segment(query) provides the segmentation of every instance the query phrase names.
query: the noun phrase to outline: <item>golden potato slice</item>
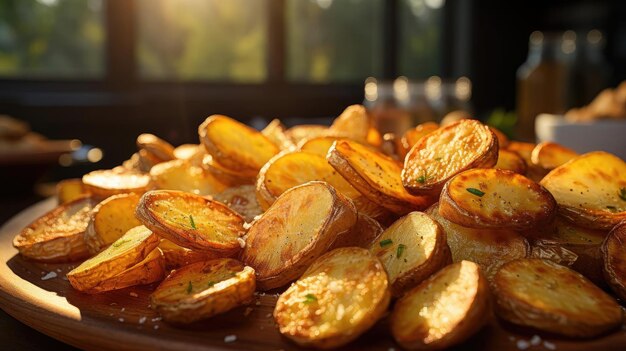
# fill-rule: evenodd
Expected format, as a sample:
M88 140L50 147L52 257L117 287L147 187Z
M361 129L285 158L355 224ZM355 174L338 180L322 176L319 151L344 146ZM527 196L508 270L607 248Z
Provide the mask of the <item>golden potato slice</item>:
M212 155L204 154L202 161L202 168L204 169L212 175L222 183L232 186L251 184L255 183L258 172L256 171L232 171L219 164Z
M581 226L593 229L610 229L622 220L626 219L626 163L614 155L604 152L591 152L578 157L555 169L543 178L540 184L552 193L559 206L559 213L571 221Z
M141 199L137 207L136 216L144 225L154 231L161 237L169 240L181 246L193 249L204 250L227 256L233 255L241 250L241 238L245 231L243 227L244 219L237 213L220 202L211 200L194 194L177 191L158 190L146 193Z
M200 167L192 166L189 162L182 160L174 160L158 164L151 168L150 173L152 183L156 189L169 190L178 190L201 195L213 195L226 189L227 186L211 174Z
M466 227L477 228L505 228L521 230L527 230L550 222L556 213L556 202L550 193L540 185L521 175L508 171L496 169L472 169L457 175L446 184L442 192L439 205L439 212L445 218L455 223Z
M270 140L258 131L229 117L218 115L212 115L201 124L198 129L201 142L217 162L227 168L234 171L246 171L257 172L269 159L280 151L278 147Z
M368 144L375 147L381 147L381 146L383 142L383 138L378 129L373 126L371 126L368 131L368 134L366 138L367 144Z
M343 140L334 143L327 156L328 163L355 188L371 201L375 202L396 213L403 214L416 210L423 210L436 201L428 196L415 196L407 192L403 186L401 177L402 167L400 163L379 152L373 151L355 142Z
M536 147L536 144L523 142L511 141L507 147L507 150L512 151L518 154L525 162L527 166L526 176L533 181L538 182L548 173L544 168L533 164L531 159L533 149Z
M283 193L292 187L306 183L310 181L324 181L328 183L344 195L352 199L362 195L355 189L322 157L318 155L306 152L298 151L299 152L283 153L278 155L268 162L260 171L257 180L257 197L262 208L266 209Z
M259 219L253 222L247 233L246 245L241 255L242 261L255 269L258 287L263 290L280 287L298 278L313 261L326 252L340 235L354 226L357 219L356 209L351 201L326 182L313 181L290 189L283 193Z
M298 148L299 150L315 154L325 158L329 150L335 141L340 140L350 140L346 138L341 138L330 136L319 136L314 138L302 140Z
M439 223L446 235L447 243L450 249L453 262L460 262L466 260L477 263L487 278L491 280L501 265L514 259L529 257L531 250L530 245L527 239L515 231L504 229L479 229L464 227L449 221L439 214L438 204L434 204L425 212Z
M358 213L357 221L353 227L343 235L339 235L333 245L333 248L346 247L360 247L369 249L369 248L379 237L382 233L383 229L379 222L365 214L361 213Z
M194 157L198 151L202 149L202 146L197 144L183 144L178 146L173 150L174 156L178 159L184 160L188 160Z
M626 241L626 222L622 222L611 231L604 241L601 247L601 251L603 259L603 271L606 281L615 293L622 301L626 301L626 251L624 245Z
M572 337L593 337L609 331L619 326L622 321L622 310L614 299L577 272L548 260L536 259L518 259L507 263L498 271L492 284L496 300L496 313L505 320L514 324L538 329L544 331Z
M159 249L154 249L142 261L119 274L100 282L95 286L82 292L92 294L121 289L132 286L148 284L163 280L166 274L165 269L165 262L162 254Z
M497 163L498 151L497 139L487 126L475 120L462 120L432 132L423 137L413 147L406 156L402 175L403 185L413 194L431 194L438 195L444 184L455 175L465 170L473 168L488 168L493 166Z
M501 149L507 148L510 142L508 137L501 131L494 127L490 126L489 127L490 129L494 134L498 140L498 142L499 148L503 148Z
M149 175L129 171L109 170L97 170L84 175L82 179L86 189L95 197L103 199L114 195L133 192L138 194L142 194L150 189L151 185Z
M531 162L536 165L548 170L553 169L561 165L578 156L576 152L559 144L552 142L542 142L534 148L531 154Z
M377 322L385 312L389 304L390 298L387 276L380 262L365 249L352 247L336 249L320 257L311 265L297 282L293 284L279 297L274 312L274 317L282 334L299 345L327 349L341 346L355 339Z
M383 232L376 242L371 245L370 251L381 260L388 274L393 296L400 296L408 290L416 286L429 276L451 262L451 254L446 242L445 234L439 224L429 216L421 212L411 212L395 222Z
M298 125L290 128L286 131L286 135L297 145L305 139L309 139L321 136L327 135L329 127L322 125L315 125L312 124L308 125Z
M333 122L328 131L329 135L337 137L344 137L363 143L367 143L367 139L372 125L371 119L367 110L363 105L350 105Z
M13 245L23 256L34 260L46 262L67 262L79 260L89 256L89 251L84 239L84 234L89 222L90 214L95 204L94 199L83 197L57 207L34 221L21 231L13 240Z
M65 204L89 195L84 186L81 179L67 179L59 182L56 186L56 196L59 204Z
M160 138L152 134L145 133L138 136L136 140L137 147L141 150L145 150L151 155L162 162L176 159L174 152L174 148L171 144Z
M480 268L476 263L464 260L457 263L447 266L427 279L396 302L391 317L391 331L395 339L405 350L440 350L461 343L480 330L489 318L490 310L490 296L488 284L482 273Z
M295 148L295 145L289 136L285 133L286 129L280 120L274 119L260 132L264 135L277 146L281 150L289 150Z
M151 307L160 313L165 321L176 323L189 323L214 316L220 314L251 301L255 290L255 281L254 270L233 259L221 258L193 263L175 271L166 278L151 295Z
M196 262L219 258L217 254L207 251L194 250L182 247L166 239L161 239L158 247L161 251L164 257L165 265L168 269L176 269Z
M116 276L144 260L158 245L160 239L155 234L144 226L139 226L131 229L107 248L95 256L85 261L67 274L67 278L75 289L81 291L87 291L93 288L102 282Z
M426 122L416 126L415 128L410 129L399 139L399 143L397 148L399 157L403 160L406 155L417 142L424 136L438 129L439 125L434 122Z
M129 230L142 224L135 216L135 210L141 196L133 193L115 195L108 198L96 205L91 214L91 219L85 233L84 238L91 254L95 254L99 252L104 248L111 244L125 234Z
M353 199L352 200L357 209L359 213L362 213L368 216L377 221L382 225L387 226L394 222L398 217L398 216L387 209L361 195Z
M503 149L498 151L498 160L494 168L498 169L507 170L523 175L526 175L527 167L526 163L517 153Z
M214 200L219 201L227 205L227 206L243 216L246 222L252 222L253 219L263 213L256 196L256 187L253 185L241 185L239 186L231 187L214 196Z

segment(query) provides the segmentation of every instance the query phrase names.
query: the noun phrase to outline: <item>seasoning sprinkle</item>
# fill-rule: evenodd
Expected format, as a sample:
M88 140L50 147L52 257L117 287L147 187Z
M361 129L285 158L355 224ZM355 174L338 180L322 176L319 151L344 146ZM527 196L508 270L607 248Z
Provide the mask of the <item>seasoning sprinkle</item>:
M385 247L391 245L393 243L392 239L386 239L384 240L383 240L379 242L380 246L381 247Z
M197 229L192 215L190 213L189 218L191 226L193 229Z
M213 281L209 281L207 284L209 288L213 287L216 283Z
M189 294L192 292L193 286L191 281L189 281L186 291L188 295Z
M466 190L470 193L477 196L482 197L485 193L482 191L478 189L474 188L467 188Z
M620 188L620 190L618 194L618 196L619 196L621 200L626 201L626 188Z
M614 206L606 206L606 208L610 210L610 211L615 213L616 211L617 213L617 208Z
M399 259L402 255L406 248L406 245L402 244L399 244L397 248L396 257L397 258Z
M315 295L311 294L307 294L306 296L305 294L305 299L302 303L309 304L313 302L318 300L317 299Z

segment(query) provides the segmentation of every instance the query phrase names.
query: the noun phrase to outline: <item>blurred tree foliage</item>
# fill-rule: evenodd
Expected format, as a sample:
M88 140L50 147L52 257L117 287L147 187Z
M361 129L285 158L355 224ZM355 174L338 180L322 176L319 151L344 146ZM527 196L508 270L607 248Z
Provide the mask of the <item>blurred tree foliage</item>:
M444 1L403 0L398 3L399 7L399 31L398 46L399 50L398 59L398 68L399 74L412 78L424 79L434 75L441 75L441 63L443 8Z

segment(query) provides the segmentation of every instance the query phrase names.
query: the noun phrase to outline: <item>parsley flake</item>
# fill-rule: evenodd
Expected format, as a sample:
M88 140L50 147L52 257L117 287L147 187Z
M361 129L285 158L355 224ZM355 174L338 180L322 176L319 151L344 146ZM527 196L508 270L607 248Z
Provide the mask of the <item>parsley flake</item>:
M397 248L396 257L397 258L399 259L402 255L406 248L406 245L402 244L399 244Z
M303 303L308 304L313 303L311 302L317 301L317 297L315 295L311 294L307 294L306 296L305 294L305 301L304 299Z
M193 288L192 282L190 281L189 280L188 285L186 290L187 294L190 294L192 292Z
M479 197L482 197L485 193L482 191L478 189L474 188L467 188L466 190L470 193Z
M191 226L193 229L197 229L192 215L190 213L189 218Z
M618 194L618 196L619 196L621 200L626 201L626 188L621 188Z
M386 239L384 240L383 240L379 242L380 246L381 247L385 247L391 245L393 243L392 239Z
M610 211L614 213L617 212L617 208L614 206L606 206L606 208L610 210Z

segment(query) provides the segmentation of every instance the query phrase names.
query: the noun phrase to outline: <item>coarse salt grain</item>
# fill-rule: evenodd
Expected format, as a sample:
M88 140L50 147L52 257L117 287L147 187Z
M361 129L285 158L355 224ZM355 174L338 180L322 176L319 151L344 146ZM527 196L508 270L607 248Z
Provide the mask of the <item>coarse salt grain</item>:
M119 320L118 318L119 322L124 322L124 318L119 318Z
M253 309L251 307L247 307L244 312L244 316L248 316L252 311Z
M66 281L68 281L68 278L65 276L63 276L62 279Z
M59 272L59 273L63 271L61 269L57 268L57 272Z
M237 238L237 240L241 248L244 248L246 244L246 242L241 238Z
M255 305L259 306L260 304L261 306L261 301L259 300L258 299L255 303Z
M544 341L543 344L544 347L549 350L554 350L556 349L556 345L553 343L548 341Z
M541 337L537 335L533 335L534 336L530 339L530 343L532 346L536 346L540 344L541 344Z
M52 271L41 277L41 280L45 280L52 279L57 277L57 273Z
M151 321L154 322L160 321L162 318L160 317L154 317L156 318L152 318Z
M520 350L525 350L529 348L530 347L530 343L528 341L524 340L518 340L516 344L517 348Z
M235 335L228 335L224 337L224 342L227 343L235 342L237 340L237 336Z
M124 306L121 310L121 312L124 312L125 311L125 307Z
M159 329L159 325L154 325L153 329L155 329L155 330Z
M140 324L144 324L147 319L147 317L143 316L139 318L138 323Z
M272 315L273 314L269 313L266 315L266 318L270 318Z
M132 297L138 297L138 294L134 292L130 292L129 295Z

